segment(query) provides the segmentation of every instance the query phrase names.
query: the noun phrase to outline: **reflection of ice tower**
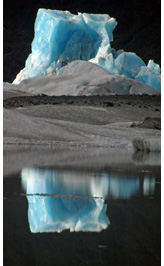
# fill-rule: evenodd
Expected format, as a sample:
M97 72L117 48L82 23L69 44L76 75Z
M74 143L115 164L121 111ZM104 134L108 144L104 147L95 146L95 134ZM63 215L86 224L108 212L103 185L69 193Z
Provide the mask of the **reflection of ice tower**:
M22 172L22 184L27 194L32 194L27 196L29 204L28 212L28 216L31 232L60 232L66 229L70 229L70 231L93 231L98 232L108 227L109 221L106 215L106 204L104 204L104 198L96 198L91 194L90 187L93 180L91 177L81 176L77 176L78 174L73 172L71 176L63 171L59 172L60 171L41 169L24 169Z
M58 198L52 198L49 196L28 196L29 208L28 212L28 216L31 232L60 232L66 229L70 229L70 231L101 231L102 229L106 229L109 223L108 219L106 216L106 206L103 199L85 198L62 198L56 197Z
M136 176L127 176L115 174L104 173L69 171L59 171L52 169L22 169L22 185L27 194L27 198L29 203L28 216L31 232L60 232L66 229L70 229L70 231L93 231L98 232L108 227L109 221L106 215L107 206L104 202L105 198L122 199L127 199L134 195L140 194L141 183L143 188L142 193L146 196L153 195L155 187L155 180L146 175L142 181Z

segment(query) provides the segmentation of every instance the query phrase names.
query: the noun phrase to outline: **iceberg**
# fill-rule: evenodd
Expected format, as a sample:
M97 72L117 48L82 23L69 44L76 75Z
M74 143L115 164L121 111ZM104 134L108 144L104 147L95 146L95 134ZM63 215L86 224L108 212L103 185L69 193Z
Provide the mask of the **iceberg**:
M116 50L110 46L113 39L113 31L117 24L116 19L106 14L96 14L78 13L78 15L71 14L69 11L64 11L40 9L39 8L35 22L35 35L32 44L31 53L28 57L25 64L25 68L19 72L13 83L18 85L22 80L37 76L45 76L56 75L61 69L69 63L79 60L91 62L98 65L115 76L118 75L136 80L146 84L160 91L161 81L160 67L151 60L149 61L147 66L141 58L132 52L126 52L123 50L114 51Z

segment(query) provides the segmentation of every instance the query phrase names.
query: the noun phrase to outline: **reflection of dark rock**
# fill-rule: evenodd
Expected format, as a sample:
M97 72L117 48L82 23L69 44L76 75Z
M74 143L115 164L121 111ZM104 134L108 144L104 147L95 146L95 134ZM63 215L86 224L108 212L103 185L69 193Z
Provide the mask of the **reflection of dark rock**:
M137 162L142 162L150 160L149 159L149 152L139 151L135 151L132 156L132 159Z
M146 117L144 121L143 122L138 124L134 123L131 124L131 127L139 127L144 128L157 129L161 130L161 118L159 117Z
M136 151L139 151L150 152L151 148L150 150L150 145L149 141L148 141L145 139L134 139L132 142L133 146Z

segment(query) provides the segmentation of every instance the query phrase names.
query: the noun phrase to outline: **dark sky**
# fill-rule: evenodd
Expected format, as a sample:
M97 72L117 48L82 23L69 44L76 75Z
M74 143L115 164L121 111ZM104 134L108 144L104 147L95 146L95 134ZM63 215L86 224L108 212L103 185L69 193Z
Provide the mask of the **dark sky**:
M30 0L26 1L18 0L3 0L3 19L4 33L3 37L4 41L3 46L4 44L4 81L12 82L18 72L24 67L26 58L30 52L32 42L34 35L34 23L37 12L39 8L44 8L64 10L68 10L76 15L77 12L98 13L104 13L116 18L118 24L113 33L114 35L114 41L112 45L116 50L121 49L128 51L135 52L147 63L149 59L154 59L156 63L160 64L161 60L161 0L104 0L100 1L74 0L69 1L67 0Z

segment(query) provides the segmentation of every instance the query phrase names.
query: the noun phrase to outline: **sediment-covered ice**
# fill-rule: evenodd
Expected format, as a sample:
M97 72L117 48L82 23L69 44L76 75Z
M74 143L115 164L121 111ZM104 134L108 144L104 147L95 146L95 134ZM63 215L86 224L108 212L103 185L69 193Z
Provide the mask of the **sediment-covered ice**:
M42 93L51 96L71 95L75 96L84 95L96 95L127 94L145 94L145 93L150 95L155 94L160 94L160 92L152 87L148 85L138 81L119 75L113 75L107 71L95 64L86 61L78 60L70 63L66 66L61 68L56 75L46 76L38 76L23 80L18 84L14 84L4 83L4 91L10 91L25 92L31 94L40 94Z
M117 24L116 20L108 15L79 13L76 15L72 14L68 11L63 11L39 9L35 23L35 35L32 43L31 54L27 57L25 68L19 73L14 81L15 84L20 82L24 79L36 76L45 76L54 74L65 65L75 60L91 61L93 63L97 64L114 75L122 75L142 82L160 91L161 78L160 67L151 60L149 61L147 66L139 56L132 52L126 52L122 50L115 51L111 46L111 42L113 41L113 31Z

